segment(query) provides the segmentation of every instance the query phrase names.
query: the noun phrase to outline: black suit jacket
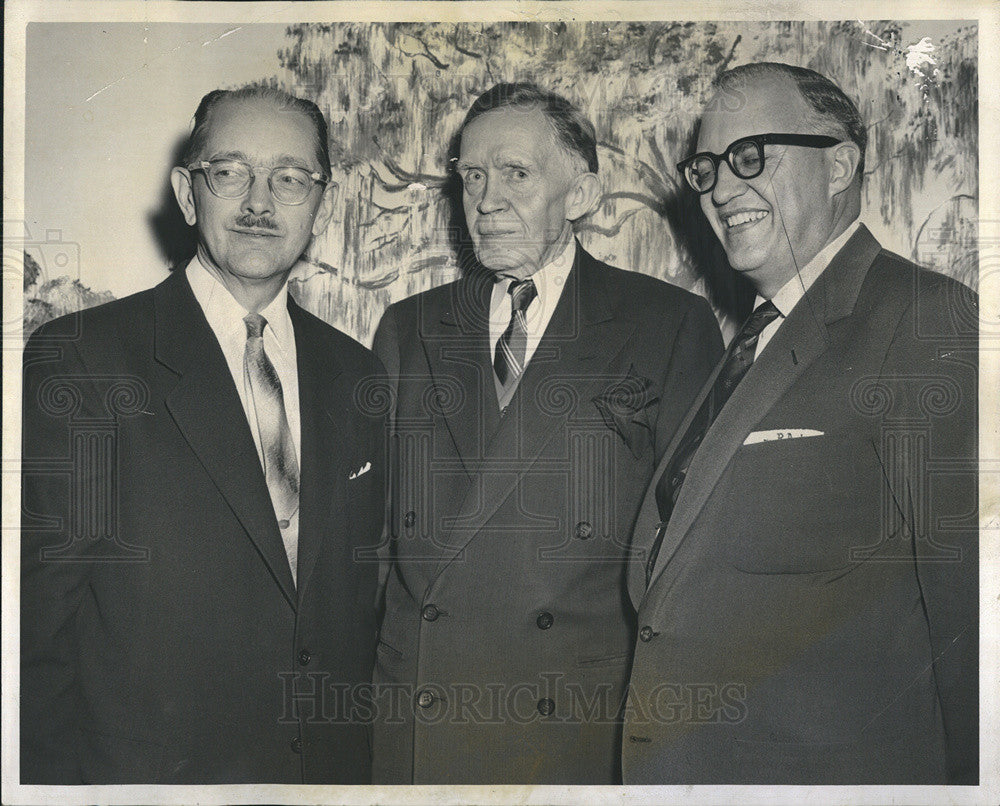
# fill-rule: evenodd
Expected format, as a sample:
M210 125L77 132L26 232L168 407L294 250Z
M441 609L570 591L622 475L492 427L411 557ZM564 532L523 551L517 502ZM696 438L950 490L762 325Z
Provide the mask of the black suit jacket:
M391 556L375 678L382 696L375 728L375 781L386 783L616 783L619 779L620 713L634 633L634 613L626 595L624 573L633 518L657 457L722 349L717 322L704 299L650 277L610 267L577 247L576 260L548 327L503 418L497 404L487 323L493 277L470 276L391 306L380 324L374 345L396 385Z
M34 334L25 349L21 611L21 783L368 782L370 766L364 695L352 714L350 695L370 681L376 634L374 611L376 565L355 556L358 550L378 542L383 522L383 422L355 406L355 387L381 368L369 351L288 301L297 347L302 439L298 588L293 582L249 427L224 356L181 270L154 289L49 323Z
M968 288L883 250L864 226L846 244L776 332L711 426L693 459L668 526L660 528L654 491L676 445L669 448L654 477L637 520L630 583L640 628L632 674L623 753L625 783L917 784L975 782L978 772L977 301Z

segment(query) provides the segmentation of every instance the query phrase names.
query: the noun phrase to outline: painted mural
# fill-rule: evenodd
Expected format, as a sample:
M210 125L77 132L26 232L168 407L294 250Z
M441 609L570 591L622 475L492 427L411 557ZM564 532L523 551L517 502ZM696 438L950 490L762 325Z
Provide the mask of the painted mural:
M728 336L752 294L736 279L693 198L681 188L674 164L692 148L697 115L715 76L732 66L765 59L810 67L835 79L858 103L869 124L864 218L893 250L975 286L977 273L978 157L977 28L970 24L934 41L909 37L905 22L573 22L539 23L302 24L290 27L276 60L286 79L262 75L261 80L315 100L328 117L338 193L334 221L293 274L292 292L307 309L367 344L387 304L456 278L463 262L461 215L457 212L458 186L447 167L453 136L473 99L498 81L532 80L577 102L597 126L603 195L597 210L577 225L581 242L599 259L694 290L710 299ZM25 272L26 332L58 312L103 301L103 293L57 284L31 285Z

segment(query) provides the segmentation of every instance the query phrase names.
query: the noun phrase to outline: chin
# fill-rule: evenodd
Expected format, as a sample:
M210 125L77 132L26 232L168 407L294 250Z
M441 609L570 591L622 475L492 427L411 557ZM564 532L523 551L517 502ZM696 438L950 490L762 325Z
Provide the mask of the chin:
M496 250L491 250L483 252L477 252L476 256L479 263L487 269L494 272L506 272L514 270L521 266L521 262L516 260L511 259L509 254Z
M745 247L739 248L732 248L727 244L726 252L729 263L733 269L742 273L752 272L769 264L769 257L765 249L749 249Z
M291 266L286 269L282 269L272 261L242 261L233 265L232 272L234 274L248 279L261 280L265 280L282 274L282 273L290 270Z
M752 257L745 254L727 252L727 257L731 267L735 270L741 272L747 272L752 271L761 265L761 261L753 259Z

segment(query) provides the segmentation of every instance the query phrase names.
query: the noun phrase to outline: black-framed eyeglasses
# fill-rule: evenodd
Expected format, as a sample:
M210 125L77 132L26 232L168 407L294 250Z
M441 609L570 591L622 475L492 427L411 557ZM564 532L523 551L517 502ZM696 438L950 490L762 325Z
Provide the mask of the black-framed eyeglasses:
M220 198L229 199L240 198L248 191L256 177L252 166L240 160L226 159L218 159L209 161L201 161L186 167L190 171L202 171L211 192ZM326 185L330 181L318 172L312 172L305 168L292 166L279 166L270 170L267 179L270 190L277 201L285 205L293 206L303 204L308 197L314 184Z
M736 176L743 179L753 179L763 173L765 162L764 145L788 145L812 148L829 148L844 141L827 135L770 133L742 138L730 144L723 154L715 154L711 152L699 152L679 162L677 167L693 190L700 194L708 193L715 187L720 163L724 160Z

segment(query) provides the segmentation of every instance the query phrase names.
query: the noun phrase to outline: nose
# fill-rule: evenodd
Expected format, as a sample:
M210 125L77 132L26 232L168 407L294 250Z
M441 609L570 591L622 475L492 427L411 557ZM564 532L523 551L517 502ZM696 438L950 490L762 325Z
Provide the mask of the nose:
M507 201L505 197L501 183L496 177L492 178L488 177L484 179L481 197L477 203L476 207L478 212L483 215L504 210L507 205Z
M242 204L242 211L258 216L274 212L274 201L266 175L253 175L251 179L250 186L247 191Z
M736 176L727 162L721 161L718 167L716 183L711 193L713 203L717 206L722 206L743 193L747 187L746 181Z

